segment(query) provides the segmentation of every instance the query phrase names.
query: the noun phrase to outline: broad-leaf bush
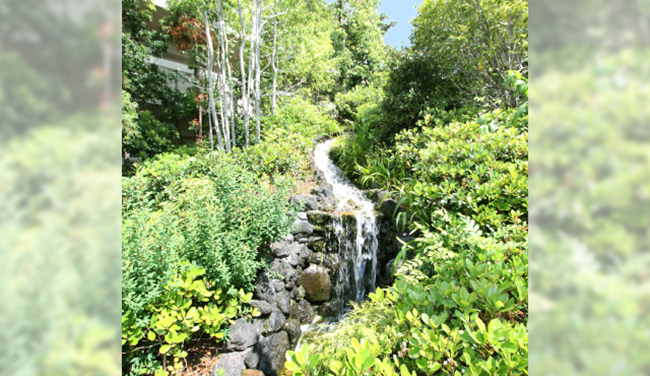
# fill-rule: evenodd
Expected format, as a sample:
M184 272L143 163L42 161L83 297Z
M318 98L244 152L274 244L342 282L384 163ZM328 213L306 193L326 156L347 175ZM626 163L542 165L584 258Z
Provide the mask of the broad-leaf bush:
M476 375L516 375L528 373L528 293L527 114L516 109L484 111L472 108L449 111L425 113L417 128L401 132L390 149L375 146L371 155L360 154L361 147L355 140L366 137L357 133L341 141L332 152L347 173L365 187L372 186L390 190L404 208L401 223L409 223L414 240L404 245L395 263L394 271L397 281L391 288L377 290L367 301L356 307L333 330L326 327L319 332L297 353L289 353L287 366L294 374L327 375L459 374ZM312 359L306 364L300 363L300 359Z
M280 178L274 179L275 184L259 179L231 156L199 153L195 157L163 154L142 164L133 177L123 178L122 313L128 320L123 323L124 349L129 353L125 367L133 374L161 369L169 351L174 360L167 364L167 371L176 371L190 335L185 329L197 327L203 332L220 339L227 324L216 312L244 312L240 301L229 300L238 296L238 291L250 291L257 273L264 265L258 253L262 246L281 237L289 231L291 212L287 201L290 180ZM181 316L186 317L193 307L197 310L188 320L197 325L181 325L172 331L173 325L159 328L162 313L176 300L169 298L170 292L189 299L175 310L183 310ZM141 336L153 330L159 336L171 338L166 345L161 345L158 352L152 352L151 344L138 351ZM189 292L176 293L175 287L183 281L189 281L184 288L200 292L200 296ZM205 304L205 298L221 293L225 300ZM190 283L191 279L203 276L202 282ZM230 319L235 314L224 314Z

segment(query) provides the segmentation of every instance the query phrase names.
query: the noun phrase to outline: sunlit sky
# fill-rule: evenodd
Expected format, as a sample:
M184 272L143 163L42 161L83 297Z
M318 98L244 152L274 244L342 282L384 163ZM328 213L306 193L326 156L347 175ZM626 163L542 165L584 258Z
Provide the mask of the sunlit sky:
M397 21L397 25L390 29L384 37L385 43L395 47L406 46L410 45L409 41L409 37L412 27L409 21L413 19L416 15L415 6L421 4L424 0L382 0L382 1L379 7L379 13L386 13L390 20ZM333 0L325 0L329 3L335 2Z

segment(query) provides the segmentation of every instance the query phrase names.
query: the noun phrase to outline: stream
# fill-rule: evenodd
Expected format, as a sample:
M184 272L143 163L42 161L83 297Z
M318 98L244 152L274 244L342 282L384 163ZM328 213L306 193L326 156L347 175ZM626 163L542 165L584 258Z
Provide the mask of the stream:
M346 303L351 301L360 302L371 292L376 289L377 279L377 257L379 228L373 202L369 200L363 192L354 186L352 182L344 176L342 170L335 165L329 157L329 152L335 140L328 140L316 146L314 153L315 166L324 174L327 183L332 186L336 204L333 215L334 229L328 236L338 243L338 253L340 264L337 283L335 283L335 295L343 302L341 314L334 322L306 325L302 326L303 332L309 332L327 326L331 330L350 307Z
M339 257L341 262L337 295L345 302L352 301L359 302L369 293L376 289L378 234L377 218L374 209L374 204L344 176L342 171L332 161L328 155L334 140L329 140L316 146L314 156L316 166L324 175L328 184L332 185L334 194L337 202L334 212L335 230L333 234L338 240ZM355 220L344 220L344 216L353 216Z

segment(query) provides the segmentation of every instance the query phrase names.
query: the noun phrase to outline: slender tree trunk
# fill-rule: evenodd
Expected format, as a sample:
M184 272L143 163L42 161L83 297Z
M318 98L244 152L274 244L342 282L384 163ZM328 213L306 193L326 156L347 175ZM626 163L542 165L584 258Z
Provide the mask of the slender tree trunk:
M245 58L244 54L245 50L246 36L245 26L241 4L241 0L238 0L238 10L240 19L241 27L241 34L240 57L241 79L242 102L243 110L245 134L245 139L246 147L249 147L249 113L248 102L247 81L245 69Z
M251 92L254 88L255 60L256 47L256 43L258 39L257 32L257 10L256 12L257 4L257 0L253 0L253 8L251 12L251 22L252 20L251 34L250 53L249 64L248 81L246 93L247 100L247 107L245 117L245 122L248 122L250 118L250 104Z
M226 58L225 37L221 0L217 1L218 23L219 32L218 36L220 51L220 60L219 91L221 102L221 110L220 108L222 130L224 135L226 151L229 152L231 151L230 135L228 117L229 119L229 109L227 92L226 73L226 67L225 67L227 56Z
M214 152L213 132L212 125L212 121L210 115L211 114L208 114L209 130L210 141L211 147L211 152Z
M260 100L261 96L260 89L261 74L260 59L260 47L262 39L261 32L261 20L262 12L263 0L259 0L257 12L257 31L256 35L257 39L256 48L256 57L255 61L256 67L255 98L255 105L256 127L256 139L257 143L260 143Z
M226 31L225 22L223 18L223 12L221 18L222 29L225 51L224 53L225 57L224 62L227 75L223 78L226 82L226 91L227 99L229 107L229 120L231 128L230 133L230 138L231 150L236 147L235 121L234 110L234 90L232 78L232 73L230 64L229 45L227 36Z
M273 45L271 60L271 65L273 74L272 93L271 111L271 115L274 115L276 106L277 75L276 57L277 45L277 29L278 15L274 19ZM277 0L275 0L274 9L277 12Z
M212 69L214 61L214 53L212 44L212 40L210 32L209 21L207 11L204 11L204 15L206 28L206 33L208 52L208 82L209 104L210 109L212 116L212 122L211 127L214 125L215 132L217 136L218 145L219 149L223 149L223 145L221 137L221 133L219 129L219 125L215 106L214 97L214 91L212 79ZM214 151L214 147L213 144L211 136L212 151Z

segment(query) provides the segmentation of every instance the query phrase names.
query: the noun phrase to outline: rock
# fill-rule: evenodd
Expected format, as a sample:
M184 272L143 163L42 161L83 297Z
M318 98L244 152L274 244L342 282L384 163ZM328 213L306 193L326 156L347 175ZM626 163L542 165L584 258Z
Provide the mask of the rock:
M324 226L331 222L332 218L331 215L321 211L310 211L306 213L309 222L316 226Z
M301 300L298 304L298 318L301 324L311 324L315 316L314 308L305 300Z
M302 332L299 321L295 319L288 319L284 326L284 329L287 333L289 337L292 347L296 347L295 346L300 338Z
M307 221L296 219L293 224L293 230L292 234L294 235L303 234L309 235L313 233L314 229L314 226L313 226Z
M379 209L382 214L391 218L392 218L394 214L397 207L397 202L391 199L389 199L382 202L381 205Z
M273 333L277 332L282 329L285 323L286 323L286 319L285 316L279 311L277 310L272 312L268 320L268 332Z
M279 280L275 279L271 281L271 282L274 287L276 292L280 292L280 291L284 290L285 286L284 282L283 282Z
M262 315L267 315L271 313L273 311L274 307L269 303L265 301L259 300L251 300L249 304L250 304L251 307L256 308L260 311Z
M244 362L247 368L256 368L259 362L260 357L258 352L254 351L252 351L244 358Z
M305 220L305 221L307 220L307 216L305 212L301 212L297 214L297 218L301 220Z
M322 304L318 308L319 314L324 317L333 317L338 316L342 314L342 305L340 299L335 299Z
M275 259L271 265L271 269L278 273L281 277L286 285L292 281L297 281L298 275L296 271L289 263L282 259Z
M247 369L242 372L241 376L264 376L264 374L262 371L250 369ZM251 368L253 368L252 366Z
M290 349L290 343L288 334L285 331L281 331L261 339L256 349L259 352L260 358L257 368L263 372L265 376L277 376L282 369L283 369L286 358L285 357L286 351Z
M287 290L282 290L282 291L276 294L276 302L277 306L282 313L289 314L290 312L290 294Z
M322 265L336 275L338 272L340 265L339 257L338 254L332 253L325 254L321 253L314 253L310 259L310 263Z
M308 196L300 195L298 196L293 196L289 198L290 203L296 204L300 208L306 211L312 210L316 210L319 206L316 196Z
M230 340L227 346L227 350L234 350L239 351L244 350L253 346L257 343L262 332L262 326L257 323L255 324L247 322L245 318L242 318L235 321L235 322L230 329Z
M306 294L304 287L300 286L298 286L298 287L294 289L296 297L293 299L302 300L303 300L305 296L305 292Z
M333 198L323 198L320 206L320 210L327 212L331 212L335 207L335 199Z
M254 297L258 300L266 301L268 303L275 305L276 298L276 294L275 287L271 283L269 278L267 272L263 272L258 275L258 277L254 292ZM278 261L278 266L282 266L280 260L276 259L273 264L271 268L275 270L274 267Z
M274 255L278 258L282 258L292 266L296 266L302 262L306 255L309 251L305 244L293 243L280 242L278 243L272 243L271 246Z
M377 201L381 202L386 198L389 193L388 191L384 190L379 190L377 193Z
M328 198L332 198L334 197L333 188L331 185L327 184L328 185L321 186L314 188L311 190L311 194L319 197Z
M307 244L310 249L316 252L324 252L325 248L325 239L322 237L310 237Z
M212 370L211 375L216 376L221 374L225 376L240 376L246 367L244 363L244 356L242 353L232 352L234 353L229 353L218 356L217 360ZM221 373L220 371L224 372L226 373Z
M294 241L294 238L292 234L290 234L286 235L283 239L283 241L290 243Z
M310 267L303 271L300 277L300 283L304 288L306 293L305 294L306 298L311 302L329 301L331 290L331 284L329 276L325 267L318 265L311 265Z
M298 303L294 300L291 301L290 312L290 316L289 314L290 319L295 319L299 320L300 316L300 312Z

